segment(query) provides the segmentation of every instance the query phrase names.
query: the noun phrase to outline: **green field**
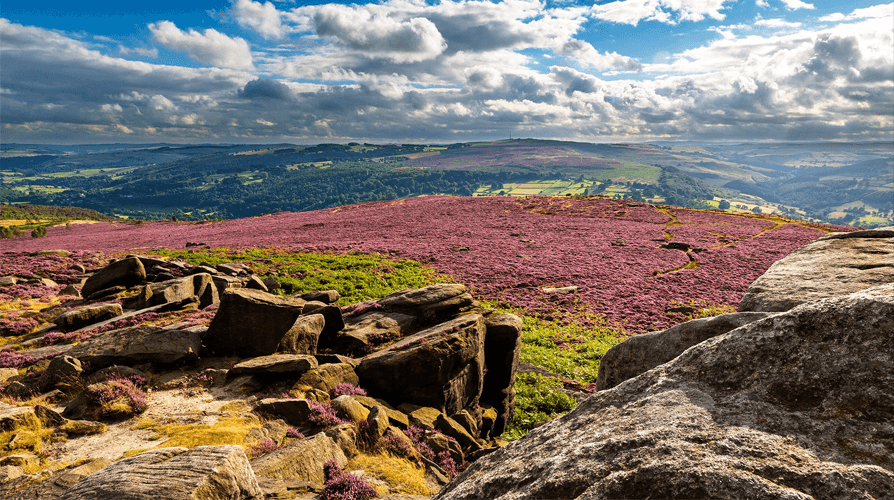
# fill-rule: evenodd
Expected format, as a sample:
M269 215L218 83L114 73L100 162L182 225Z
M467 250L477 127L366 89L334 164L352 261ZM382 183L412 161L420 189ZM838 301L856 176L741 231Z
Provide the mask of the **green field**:
M489 186L481 186L474 194L474 196L519 196L542 195L550 195L559 196L568 194L577 195L582 195L586 193L587 188L593 185L592 181L577 182L566 180L546 180L542 181L521 183L507 183L502 185L501 189L493 189Z

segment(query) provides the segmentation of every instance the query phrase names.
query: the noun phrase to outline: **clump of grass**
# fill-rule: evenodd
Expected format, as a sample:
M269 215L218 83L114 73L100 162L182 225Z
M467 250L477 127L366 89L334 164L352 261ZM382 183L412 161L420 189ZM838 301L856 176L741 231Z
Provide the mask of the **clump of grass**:
M262 427L260 421L253 417L224 417L213 425L195 424L171 424L155 427L155 431L162 437L170 437L163 443L165 447L181 446L188 448L204 445L245 445L245 440L251 429Z
M437 491L432 491L427 487L425 479L425 470L408 459L391 455L387 453L373 454L361 453L351 458L347 467L350 470L362 470L379 480L388 484L391 494L424 495L433 495Z
M275 276L282 286L276 293L295 294L311 291L331 289L338 291L341 296L338 304L345 305L382 297L405 288L419 288L439 282L451 281L431 268L410 260L392 260L380 254L299 252L276 248L233 250L225 248L209 249L192 249L192 253L185 250L158 249L153 252L157 255L185 261L194 265L202 263L215 264L234 262L251 263L250 267L260 276Z
M502 438L512 441L521 437L529 431L575 408L577 403L575 399L561 391L563 384L558 380L546 377L536 373L519 373L515 382L516 398L516 406L514 416Z

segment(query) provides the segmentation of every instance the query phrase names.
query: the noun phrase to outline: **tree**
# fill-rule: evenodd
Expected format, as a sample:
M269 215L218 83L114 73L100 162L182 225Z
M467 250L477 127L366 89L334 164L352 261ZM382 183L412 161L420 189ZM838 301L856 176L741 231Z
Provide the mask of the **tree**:
M721 210L728 210L731 206L730 202L724 199L719 202L718 208Z
M754 206L751 211L755 213L762 213L761 208L757 206Z

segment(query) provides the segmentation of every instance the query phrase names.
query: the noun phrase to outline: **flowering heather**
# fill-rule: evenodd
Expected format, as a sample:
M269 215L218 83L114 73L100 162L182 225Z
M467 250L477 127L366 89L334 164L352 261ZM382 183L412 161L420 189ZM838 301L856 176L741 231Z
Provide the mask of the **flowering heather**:
M87 396L100 406L100 415L104 417L119 418L127 418L144 412L149 407L145 392L130 378L110 378L105 382L98 384L92 389L87 389Z
M328 402L320 403L313 401L308 401L312 413L308 417L308 421L315 425L325 428L346 423L346 422L337 417L336 412Z
M59 352L53 353L38 357L25 355L21 355L10 349L5 349L0 352L0 367L5 368L19 368L31 365L39 361L52 358L60 354Z
M355 395L366 396L367 392L363 389L352 384L348 382L343 382L336 385L330 392L330 397L333 399L343 395Z
M256 458L281 448L281 446L271 439L263 439L245 449L249 458Z
M305 436L301 432L294 428L291 427L287 429L286 433L286 437L290 438L303 439Z
M326 481L323 488L320 492L319 496L321 500L368 500L378 496L376 490L364 480L352 474L343 471L335 460L330 460L325 463L323 468Z
M216 248L286 247L294 250L375 252L418 261L471 286L476 296L550 319L587 312L605 316L631 333L668 327L677 320L666 310L691 301L712 305L737 305L749 285L778 259L824 233L813 224L777 223L768 218L668 207L604 198L554 197L506 198L461 198L436 196L391 201L375 202L304 213L286 213L208 224L182 225L166 222L139 225L108 223L75 226L69 231L51 229L47 239L20 238L4 242L5 248L18 252L57 248L111 252L152 248L184 248L186 242L203 241ZM699 253L659 248L668 239L708 249ZM543 287L579 286L577 294L558 296L541 291ZM855 228L833 228L844 232Z

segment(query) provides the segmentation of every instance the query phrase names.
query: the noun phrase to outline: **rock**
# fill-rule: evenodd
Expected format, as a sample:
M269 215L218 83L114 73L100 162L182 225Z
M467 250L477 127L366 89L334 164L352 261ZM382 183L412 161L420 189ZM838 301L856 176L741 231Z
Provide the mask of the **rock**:
M24 474L24 468L19 466L8 465L6 466L0 466L0 484L2 484L21 476Z
M39 464L39 459L36 455L29 453L21 453L19 454L14 454L5 456L0 459L0 465L5 466L16 466L26 468L35 466Z
M268 398L260 401L256 406L254 411L259 414L274 418L280 418L286 421L290 425L297 427L306 427L308 424L308 418L311 413L311 409L308 401L304 399L282 399Z
M751 285L739 304L738 311L762 311L771 312L786 311L798 305L815 300L854 292L894 281L894 230L887 228L847 233L832 233L821 237L809 244L799 248L787 256L771 265L769 269Z
M101 289L88 295L84 295L85 298L90 301L95 301L103 299L108 300L116 298L121 298L124 294L124 293L128 288L124 286L115 286L113 287Z
M285 479L295 479L322 484L326 481L323 472L323 464L330 460L335 460L341 468L347 465L348 459L336 443L325 434L321 433L309 438L303 439L267 454L253 461L251 465L257 475L265 477Z
M318 361L312 356L308 355L284 354L273 354L275 355L264 356L242 361L229 370L228 375L233 376L244 374L282 373L295 374L301 374L318 367Z
M268 291L274 291L278 289L282 288L280 282L274 277L270 276L262 280L264 284Z
M480 314L468 314L405 338L386 349L372 354L362 359L357 371L362 386L372 395L394 403L410 403L434 407L446 413L454 413L477 402L482 389L484 362L484 321Z
M297 382L297 386L307 386L327 392L332 391L339 383L349 383L356 386L359 385L359 379L352 366L346 363L330 363L321 365L315 369L306 372Z
M174 447L151 450L118 461L86 477L60 497L60 500L151 500L162 498L173 500L202 499L246 499L261 498L261 491L251 466L241 446L200 446L190 450L180 447Z
M348 395L343 395L331 400L330 404L340 419L354 423L356 423L367 418L370 413L365 407Z
M78 298L82 297L80 291L73 285L69 284L62 289L59 293L60 296L72 296Z
M303 311L303 315L320 314L324 316L325 320L325 325L321 334L324 337L332 338L340 331L345 328L345 324L341 310L339 307L322 302L310 301L305 304Z
M145 362L170 363L188 359L195 359L202 346L201 339L197 333L179 330L174 330L148 325L138 325L138 326L109 331L86 339L68 351L68 355L81 361L90 363L93 367L104 367L116 364L137 364Z
M521 348L521 333L523 324L520 317L510 314L494 314L486 317L485 322L486 331L484 348L486 372L483 385L480 402L491 406L497 411L498 417L490 430L493 435L501 435L514 415L515 403L515 393L514 386Z
M213 282L211 275L204 273L191 275L146 285L140 295L131 300L127 304L129 309L142 309L163 304L198 302L200 309L219 301L217 289Z
M338 291L332 290L326 290L324 291L315 291L309 292L299 295L300 298L308 302L321 302L327 304L333 304L340 299L340 295Z
M402 404L398 408L407 415L409 421L409 425L419 427L428 430L434 430L436 420L442 413L438 409L427 407L421 407L410 404Z
M751 322L764 318L771 313L753 312L723 314L709 318L696 319L679 324L663 331L646 333L633 336L621 343L611 347L601 359L596 384L597 390L605 390L673 359L687 349L708 339L728 332Z
M357 447L358 437L357 427L353 424L340 424L324 431L324 434L332 439L339 447L348 458L354 456L359 452Z
M106 304L86 305L71 309L55 317L53 321L59 329L65 332L73 331L98 322L114 318L123 314L123 309L121 305L116 303L104 303Z
M372 442L375 442L384 435L390 424L386 407L378 405L371 409L366 419L369 425L370 438L372 438Z
M479 436L479 424L477 419L467 410L462 410L450 416L450 418L459 424L469 434L473 437Z
M436 429L447 436L456 440L460 445L464 451L475 451L481 449L482 447L471 434L456 421L446 415L440 414L436 419L434 424Z
M318 343L325 326L325 317L321 314L310 314L312 315L298 317L292 326L281 339L277 348L277 352L296 354L316 354Z
M693 247L689 244L684 242L668 242L660 245L660 248L667 249L679 250L687 252Z
M476 462L434 497L440 500L483 498L764 498L787 499L894 498L894 407L891 403L891 389L894 385L894 283L840 297L826 298L756 321L692 347L676 358L614 388L589 396L574 410Z
M579 287L575 286L567 286L565 287L549 287L541 289L546 293L549 294L555 294L559 295L572 294L577 293Z
M0 384L4 383L12 377L18 376L18 370L14 368L0 368Z
M354 368L359 365L359 360L346 356L335 354L318 354L320 353L314 355L314 356L320 364L335 363L346 363L350 365Z
M399 291L376 301L385 311L396 312L417 317L429 324L444 318L452 317L462 310L476 303L463 284L436 284L424 288Z
M497 418L497 413L495 409L485 404L481 404L481 415L479 429L479 437L487 439L500 435L493 431Z
M3 276L5 277L0 277L0 287L7 287L16 285L18 282L18 278L17 278L13 276Z
M257 290L265 292L269 292L269 290L262 280L261 280L256 276L252 276L245 281L243 286L244 288Z
M371 410L379 405L384 408L389 420L390 425L396 426L401 429L407 429L409 426L409 418L405 413L390 406L385 400L373 398L367 396L353 395L352 397L366 408Z
M359 315L352 315L344 318L345 325L342 332L336 335L324 336L321 340L321 347L325 347L338 352L364 355L373 350L375 345L399 338L408 332L417 323L417 317L400 313L373 310Z
M465 455L459 443L454 439L449 439L446 435L439 432L426 432L423 438L423 442L427 444L432 450L436 456L441 453L447 452L456 464L461 464L465 459Z
M17 499L54 499L58 498L84 478L110 464L110 460L103 458L89 461L81 465L73 465L54 472L35 483L28 484L23 488L16 488L16 492L11 497Z
M112 365L97 371L89 376L86 381L87 385L91 385L96 383L103 382L110 379L116 379L136 377L141 377L147 380L146 374L140 370L126 366Z
M246 289L233 289L222 292L220 306L203 339L207 346L219 354L232 354L244 357L263 356L275 353L282 339L295 324L302 312L304 301L299 299L279 297L262 291Z
M79 360L71 356L65 355L53 357L44 374L47 387L55 387L68 388L75 387L80 380L83 369Z
M219 293L223 293L224 290L242 288L245 280L232 276L227 276L217 275L212 277L212 281Z
M112 263L101 269L88 278L81 289L81 294L85 297L89 297L98 291L118 286L128 287L136 285L145 280L146 276L145 268L140 260L134 257L119 260Z
M215 269L220 272L226 274L230 276L238 276L240 273L245 271L241 267L237 267L237 265L231 264L215 264Z

